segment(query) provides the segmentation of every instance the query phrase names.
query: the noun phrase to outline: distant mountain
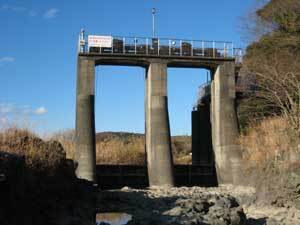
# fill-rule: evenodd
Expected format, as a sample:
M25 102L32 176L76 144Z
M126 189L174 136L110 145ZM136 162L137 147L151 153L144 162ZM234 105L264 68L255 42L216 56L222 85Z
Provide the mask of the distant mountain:
M143 138L144 136L144 134L137 133L123 132L98 132L100 133L96 133L96 142L100 142L106 139L111 139L115 138L124 139L136 137L137 138Z

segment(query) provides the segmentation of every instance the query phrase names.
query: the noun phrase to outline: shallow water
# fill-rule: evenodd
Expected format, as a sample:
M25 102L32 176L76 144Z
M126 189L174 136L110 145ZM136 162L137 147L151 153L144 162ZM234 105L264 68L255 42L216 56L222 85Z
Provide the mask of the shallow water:
M97 225L101 223L99 222L105 222L110 224L111 225L126 225L132 218L132 216L128 214L124 213L115 212L112 212L108 213L100 213L96 214L96 223Z

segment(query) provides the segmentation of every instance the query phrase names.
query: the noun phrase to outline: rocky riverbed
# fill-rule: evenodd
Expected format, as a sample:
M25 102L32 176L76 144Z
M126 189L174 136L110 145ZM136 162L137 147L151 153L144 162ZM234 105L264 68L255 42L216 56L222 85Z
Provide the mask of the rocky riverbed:
M221 186L214 188L190 187L170 188L172 189L156 188L146 189L142 190L125 187L120 190L100 191L98 195L98 212L123 212L132 215L132 220L127 224L134 225L159 225L168 224L177 225L181 224L190 225L198 224L203 225L300 225L300 210L293 207L278 207L255 203L255 190L250 187Z

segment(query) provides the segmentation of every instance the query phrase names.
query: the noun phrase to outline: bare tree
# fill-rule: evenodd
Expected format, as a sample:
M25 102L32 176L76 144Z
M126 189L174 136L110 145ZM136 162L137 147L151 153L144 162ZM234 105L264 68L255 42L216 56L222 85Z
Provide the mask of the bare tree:
M300 136L300 54L296 55L287 51L281 49L276 51L268 57L258 54L256 58L252 57L245 62L242 72L247 77L254 77L254 79L249 79L248 89L251 92L249 100L258 100L262 107L272 109L268 114L274 114L278 115L278 113L287 118L288 121L291 128ZM253 92L253 88L249 88L255 86L256 88Z

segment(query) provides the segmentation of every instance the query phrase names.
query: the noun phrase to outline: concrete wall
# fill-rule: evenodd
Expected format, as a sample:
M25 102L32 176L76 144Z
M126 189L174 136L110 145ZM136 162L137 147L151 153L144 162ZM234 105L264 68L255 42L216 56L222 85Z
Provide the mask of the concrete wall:
M193 111L192 112L192 164L194 165L205 164L211 164L213 163L212 140L211 134L210 111L210 105L208 104L201 104L200 106L199 104L197 110Z
M147 161L149 181L149 186L174 186L173 169L173 163L171 147L170 131L168 111L167 82L167 64L160 62L151 62L146 75L146 100L145 104L146 120L146 143Z
M235 64L232 62L227 62L217 67L214 74L211 86L211 112L212 132L212 136L216 168L219 183L238 183L239 181L241 170L241 151L237 140L239 133L235 105Z
M145 188L149 186L148 175L146 166L130 165L97 165L97 178L98 184L101 189L112 189L121 188L127 186L137 188ZM214 167L211 165L174 165L174 177L176 186L217 186L216 176Z
M91 181L96 181L96 171L95 130L94 100L95 82L95 65L94 60L85 59L84 57L78 57L77 68L77 84L76 107L76 138L75 161L77 162L77 166L76 173L79 178L85 179Z

